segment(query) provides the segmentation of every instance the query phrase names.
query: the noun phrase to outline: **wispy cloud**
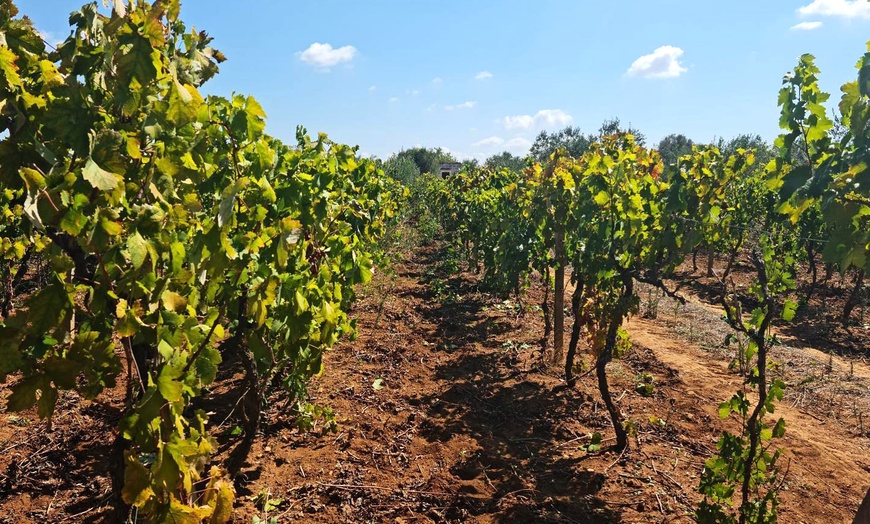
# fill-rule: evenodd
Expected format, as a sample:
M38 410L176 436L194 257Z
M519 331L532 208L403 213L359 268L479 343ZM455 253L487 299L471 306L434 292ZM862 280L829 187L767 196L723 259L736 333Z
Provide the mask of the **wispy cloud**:
M503 138L496 136L492 136L479 141L472 144L473 147L480 148L485 148L498 146L503 144L506 142Z
M397 97L390 97L388 100L389 103L395 103L399 102L400 99Z
M688 71L678 60L685 53L681 48L668 45L657 48L653 53L642 56L635 60L627 71L627 75L647 78L668 78L677 77Z
M440 77L436 77L432 80L432 84L437 85L439 85L443 83L443 79Z
M467 101L462 103L454 105L447 105L443 108L448 111L451 111L459 109L468 109L473 108L477 105L477 101Z
M534 115L523 115L507 116L498 121L507 129L527 129L557 127L568 125L573 122L573 117L560 109L544 109L539 111Z
M495 150L504 150L520 154L525 154L532 145L531 141L521 137L517 137L507 140L499 136L492 136L481 140L472 144L472 147L482 152L491 152Z
M377 86L375 85L373 85L368 88L369 93L370 92L375 92L377 90Z
M308 64L327 71L332 67L338 64L351 61L357 55L357 49L349 45L337 48L328 43L319 43L315 42L304 51L296 53L300 60Z
M481 71L475 76L475 80L483 80L490 79L494 76L488 71Z
M791 30L796 31L809 31L817 29L821 27L823 23L819 21L809 21L807 22L802 22L795 25L790 28Z
M834 16L846 18L859 18L870 19L870 3L866 0L814 0L813 2L796 10L801 16Z

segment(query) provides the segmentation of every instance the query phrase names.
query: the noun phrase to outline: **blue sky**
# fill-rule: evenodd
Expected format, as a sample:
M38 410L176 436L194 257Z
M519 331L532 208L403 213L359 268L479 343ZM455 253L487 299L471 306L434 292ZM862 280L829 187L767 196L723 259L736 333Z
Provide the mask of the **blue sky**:
M676 0L615 0L607 2L572 1L388 0L311 2L250 0L182 0L181 18L191 27L208 32L229 60L222 65L221 73L204 87L205 92L223 95L237 92L256 96L269 116L267 132L291 142L300 123L313 132L326 132L336 141L359 145L361 152L385 158L398 150L419 145L446 148L461 158L483 158L504 150L523 155L540 129L554 130L571 124L593 133L606 118L617 117L645 133L652 144L669 133L682 133L699 142L753 132L771 140L778 132L777 93L783 77L802 53L813 53L822 71L821 85L837 99L840 84L855 77L854 65L870 40L870 2L863 0L735 0L727 2ZM68 14L82 5L82 0L16 0L18 6L49 39L60 40L69 33Z

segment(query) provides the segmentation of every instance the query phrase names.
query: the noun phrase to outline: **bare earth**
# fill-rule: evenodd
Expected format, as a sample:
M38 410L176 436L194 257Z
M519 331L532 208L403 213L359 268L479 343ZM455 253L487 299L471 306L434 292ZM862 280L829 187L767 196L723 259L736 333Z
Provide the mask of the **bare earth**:
M712 456L722 429L736 430L736 421L719 421L716 407L742 387L740 376L729 370L727 350L717 348L727 332L716 308L690 293L691 304L681 311L662 304L658 319L634 318L626 324L635 348L608 368L617 405L637 429L629 451L622 456L609 450L613 434L591 375L581 378L575 389L567 389L557 370L540 366L539 339L543 331L540 314L530 306L541 299L541 289L529 289L524 317L515 304L478 291L476 274L435 273L438 251L434 245L420 250L397 267L395 280L381 282L388 293L376 326L383 294L374 286L365 289L353 315L359 319L359 337L327 354L325 374L311 385L312 401L334 408L339 425L336 432L302 434L283 423L286 408L278 399L268 407L273 426L267 427L256 443L239 484L236 522L249 524L254 516L278 518L278 522L345 523L447 522L662 523L690 522L704 460ZM828 348L809 347L804 338L783 333L784 346L774 356L784 363L779 373L791 387L776 411L788 422L785 439L787 475L780 508L780 523L849 523L870 482L869 439L862 418L869 414L870 368L858 359L867 332L858 327L856 354L834 358L832 370L827 372ZM64 395L51 431L31 413L0 415L0 523L109 522L106 459L124 390L120 388L98 403ZM635 391L642 372L654 376L655 391L648 398ZM587 452L584 447L595 431L604 436L603 451Z

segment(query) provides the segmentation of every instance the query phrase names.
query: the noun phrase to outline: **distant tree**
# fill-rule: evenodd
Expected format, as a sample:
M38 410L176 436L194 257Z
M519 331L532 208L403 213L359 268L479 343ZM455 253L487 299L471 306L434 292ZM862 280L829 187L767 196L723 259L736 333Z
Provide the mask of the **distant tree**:
M762 139L760 135L746 134L741 134L727 141L721 137L715 145L726 158L740 149L751 149L755 151L755 165L763 168L771 160L775 157L775 151L772 145Z
M421 174L420 170L417 165L411 157L407 156L392 155L389 159L384 162L382 167L387 175L405 184L409 184Z
M507 151L505 151L499 154L493 155L486 159L484 166L495 169L500 169L505 168L515 172L520 171L524 168L526 164L524 159L518 156L514 155Z
M539 161L545 161L557 148L564 148L572 157L579 157L587 150L594 140L592 136L584 134L579 127L568 126L560 131L550 133L546 131L541 131L536 138L530 149L530 155L535 159Z
M604 121L598 131L598 138L611 135L628 133L633 135L637 144L642 146L645 145L646 139L645 135L637 129L630 126L623 128L619 118L615 117Z
M671 165L675 164L681 156L692 153L693 141L682 134L670 134L663 138L658 144L657 149L664 161L665 165Z
M454 155L440 148L432 148L417 147L401 151L395 155L398 158L407 158L412 160L416 165L420 173L439 173L439 163L453 162L457 161Z
M472 159L466 159L462 161L462 169L465 170L474 169L479 167L480 166L480 162L475 158L470 158Z

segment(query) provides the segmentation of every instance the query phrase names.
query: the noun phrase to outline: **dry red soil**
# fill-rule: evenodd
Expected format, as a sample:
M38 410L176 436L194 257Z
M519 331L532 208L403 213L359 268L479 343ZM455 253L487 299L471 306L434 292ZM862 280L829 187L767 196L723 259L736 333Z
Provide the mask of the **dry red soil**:
M634 348L607 368L620 411L637 429L625 454L611 452L612 430L591 375L580 379L576 388L567 389L557 370L540 365L541 314L529 305L540 299L540 289L529 289L526 315L520 316L516 304L480 291L476 274L436 272L439 250L424 246L397 266L394 280L364 289L352 315L359 319L359 337L327 354L324 375L310 384L311 401L333 408L338 424L336 432L303 434L283 423L286 407L278 400L267 408L272 425L264 428L238 481L236 522L248 524L255 517L277 517L278 522L345 523L479 522L628 523L690 523L704 461L714 454L720 432L737 429L736 421L719 421L716 407L741 388L742 378L728 368L728 356L704 330L726 333L715 307L703 302L703 286L688 289L691 307L660 313L657 319L634 318L626 324ZM839 338L856 347L849 359L836 357L827 371L828 353L818 353L808 337L784 332L801 347L779 350L788 362L782 374L792 388L776 410L787 422L784 465L788 470L781 495L780 523L849 523L870 482L869 440L865 425L870 369L854 356L866 349L866 328L860 327ZM66 394L50 429L32 413L0 414L0 523L111 522L106 461L123 392L117 391L98 402L83 401ZM655 388L650 397L635 391L642 373L653 375ZM603 433L603 450L589 453L584 448L593 432ZM265 498L272 499L267 516L263 506ZM828 388L806 386L824 382Z

